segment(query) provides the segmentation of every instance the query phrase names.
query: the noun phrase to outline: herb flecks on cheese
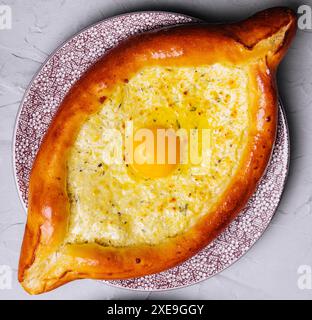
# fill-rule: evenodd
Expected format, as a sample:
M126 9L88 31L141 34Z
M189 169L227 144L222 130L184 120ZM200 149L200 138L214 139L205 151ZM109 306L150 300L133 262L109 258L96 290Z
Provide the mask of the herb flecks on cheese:
M155 244L188 230L203 215L212 210L225 190L237 170L245 147L249 121L248 114L248 72L241 68L216 64L211 66L193 67L150 67L140 71L126 83L117 86L111 96L106 98L100 112L91 116L81 129L70 155L68 163L68 190L71 206L71 214L67 242L73 243L96 242L106 246L129 246L139 244ZM192 164L180 165L169 175L155 179L148 179L138 176L125 164L105 165L102 158L103 149L110 140L103 136L103 129L117 129L124 133L124 123L132 119L136 128L146 128L156 126L160 128L211 129L211 161L208 174L195 176L192 171Z

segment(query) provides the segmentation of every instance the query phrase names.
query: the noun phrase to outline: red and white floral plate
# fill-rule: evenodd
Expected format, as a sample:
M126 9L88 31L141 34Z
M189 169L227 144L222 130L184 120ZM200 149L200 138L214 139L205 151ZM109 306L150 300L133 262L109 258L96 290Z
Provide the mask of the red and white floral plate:
M76 80L96 61L107 51L126 38L134 34L166 26L177 24L200 22L199 20L181 14L165 12L140 12L122 15L108 19L88 28L72 38L60 47L47 61L34 78L24 96L16 122L14 145L14 164L17 185L22 202L27 208L27 194L30 171L40 143L56 111L62 100ZM272 157L266 173L262 179L257 190L243 211L216 240L199 253L184 263L170 270L153 275L122 281L104 281L119 287L142 290L158 290L171 289L191 285L215 275L229 266L241 257L257 241L268 225L279 203L284 186L288 170L289 154L289 137L285 116L280 105L279 112L278 133Z

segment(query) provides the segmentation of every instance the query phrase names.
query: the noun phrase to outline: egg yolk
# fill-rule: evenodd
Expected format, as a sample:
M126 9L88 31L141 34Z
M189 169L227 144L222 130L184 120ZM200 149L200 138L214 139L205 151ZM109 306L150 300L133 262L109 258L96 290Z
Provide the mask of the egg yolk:
M133 162L131 166L135 173L146 178L161 178L170 175L176 168L180 162L180 139L175 133L173 129L168 129L153 127L154 128L141 129L135 133L133 144Z

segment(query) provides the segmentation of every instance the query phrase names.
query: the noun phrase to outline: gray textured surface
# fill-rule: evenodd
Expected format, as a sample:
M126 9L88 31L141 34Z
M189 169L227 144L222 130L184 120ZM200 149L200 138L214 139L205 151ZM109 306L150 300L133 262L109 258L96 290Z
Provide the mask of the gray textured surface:
M280 68L278 76L280 93L285 106L290 126L291 142L291 161L290 174L283 198L278 211L271 224L261 239L245 256L227 270L209 280L187 288L157 293L136 292L110 287L98 282L86 280L74 282L47 294L37 297L30 297L22 290L16 280L16 272L22 235L26 216L20 203L15 186L12 165L12 141L14 124L20 101L29 82L42 63L55 48L84 27L110 16L131 11L146 10L164 10L180 12L206 19L210 21L227 21L242 18L260 9L278 5L287 5L296 8L302 1L242 1L238 0L224 1L170 1L74 0L26 0L0 0L0 4L9 4L13 11L13 29L0 31L0 230L0 265L9 265L13 270L13 286L11 290L0 290L0 299L125 299L157 299L222 299L293 298L312 299L312 290L300 290L297 285L297 268L304 264L312 264L312 145L311 141L312 101L312 32L299 31L290 51ZM312 4L310 0L306 4Z

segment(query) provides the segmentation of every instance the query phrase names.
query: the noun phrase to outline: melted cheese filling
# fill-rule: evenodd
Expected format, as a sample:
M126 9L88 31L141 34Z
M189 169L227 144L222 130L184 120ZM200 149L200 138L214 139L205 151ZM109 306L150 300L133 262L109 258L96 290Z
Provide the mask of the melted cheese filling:
M89 118L83 126L72 149L68 162L68 193L71 205L71 214L67 242L74 243L96 242L106 246L120 247L141 244L157 244L169 237L173 237L189 229L202 216L211 212L226 189L239 166L247 141L249 119L248 110L248 74L244 68L216 64L211 66L191 67L151 67L143 69L125 83L118 85L110 97L105 100L100 111ZM107 148L114 141L103 134L103 129L117 129L124 134L125 121L133 120L135 128L157 127L162 128L209 129L211 134L210 159L209 171L202 175L195 175L191 163L179 165L169 174L155 178L140 176L125 163L108 165L103 162L103 147Z

